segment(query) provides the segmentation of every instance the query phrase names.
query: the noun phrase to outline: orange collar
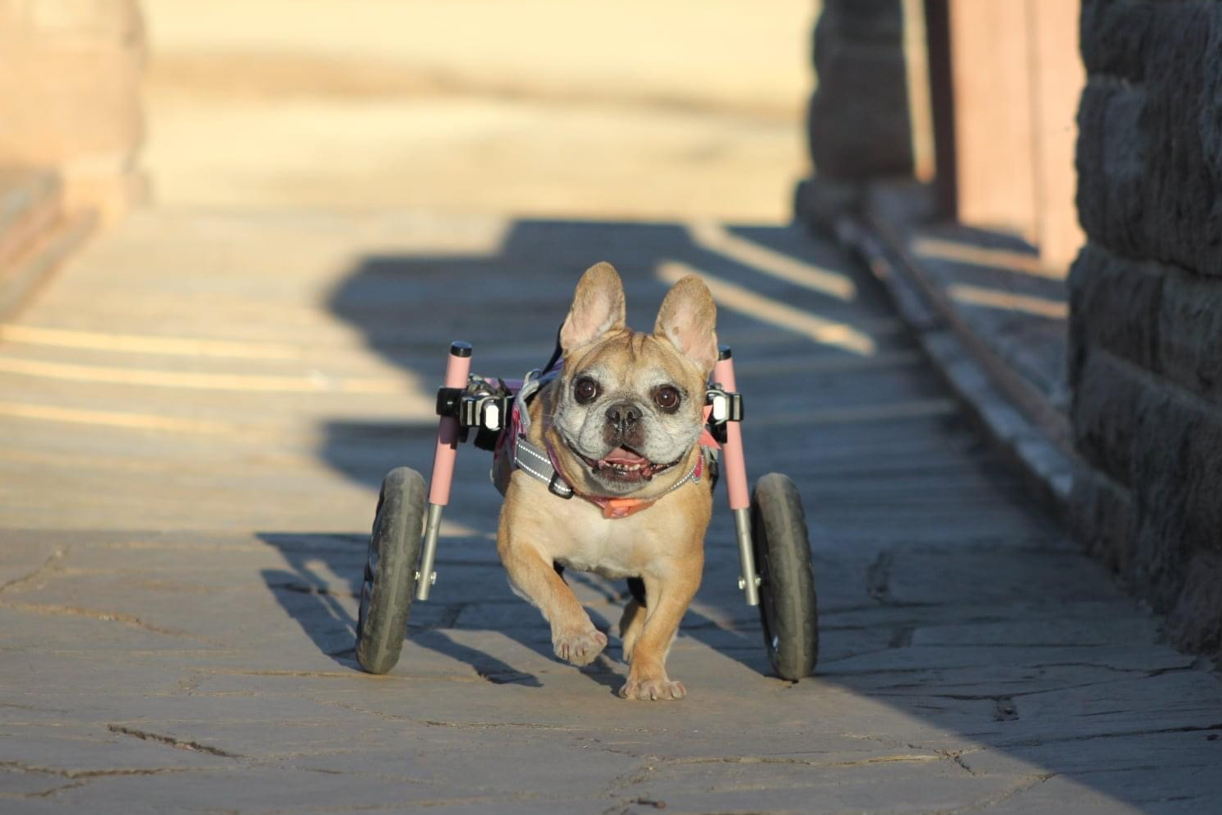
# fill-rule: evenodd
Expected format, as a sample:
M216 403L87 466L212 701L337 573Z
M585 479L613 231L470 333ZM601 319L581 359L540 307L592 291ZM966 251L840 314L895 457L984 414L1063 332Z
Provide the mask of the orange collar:
M697 463L688 474L664 493L653 499L621 498L610 498L576 493L586 500L602 508L604 518L613 519L624 518L650 507L658 500L690 480L698 483L703 475L704 461L704 453L697 456Z
M665 492L655 498L650 499L628 498L615 498L579 493L564 477L556 455L549 440L545 437L546 453L555 475L566 483L570 492L570 496L577 495L601 508L604 518L613 519L624 518L650 507L663 497L679 488L689 481L700 482L704 468L704 453L698 454L695 466L688 473Z

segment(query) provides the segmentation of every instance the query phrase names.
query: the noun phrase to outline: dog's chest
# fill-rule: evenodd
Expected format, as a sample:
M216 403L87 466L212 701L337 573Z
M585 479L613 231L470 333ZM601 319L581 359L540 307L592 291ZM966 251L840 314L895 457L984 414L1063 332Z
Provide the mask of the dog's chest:
M711 508L711 496L708 489L690 485L663 497L653 505L624 518L605 518L601 508L579 497L565 500L550 494L546 484L516 471L502 517L502 530L512 529L512 536L538 552L546 559L578 570L598 573L611 578L618 578L658 574L672 568L676 560L699 555Z
M556 559L565 565L578 570L596 572L610 578L619 578L639 575L649 560L648 552L653 549L653 534L634 517L630 519L603 519L599 522L583 525L582 534L574 535L563 553Z

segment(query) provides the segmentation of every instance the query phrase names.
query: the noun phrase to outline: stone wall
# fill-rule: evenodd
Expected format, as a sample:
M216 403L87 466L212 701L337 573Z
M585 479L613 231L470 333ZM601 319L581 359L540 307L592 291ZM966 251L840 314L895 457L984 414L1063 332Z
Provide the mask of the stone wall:
M841 179L857 179L893 175L909 175L912 171L912 161L905 61L903 51L903 21L900 0L826 0L814 33L814 62L818 83L808 110L808 130L811 154L819 176Z
M144 59L145 39L137 0L0 0L0 136L0 165L55 168L61 177L68 209L92 208L111 218L143 195L143 182L134 165L143 134L139 84Z
M1168 633L1180 646L1217 655L1222 647L1222 3L1193 0L1085 0L1080 45L1090 78L1080 105L1077 156L1079 218L1090 240L1071 270L1070 376L1074 392L1072 420L1076 445L1087 467L1074 479L1073 516L1080 538L1168 619Z
M824 0L813 38L813 52L817 83L808 108L807 133L816 177L799 185L796 208L800 218L817 226L824 225L857 197L863 181L892 176L911 176L914 166L904 45L904 26L901 0Z

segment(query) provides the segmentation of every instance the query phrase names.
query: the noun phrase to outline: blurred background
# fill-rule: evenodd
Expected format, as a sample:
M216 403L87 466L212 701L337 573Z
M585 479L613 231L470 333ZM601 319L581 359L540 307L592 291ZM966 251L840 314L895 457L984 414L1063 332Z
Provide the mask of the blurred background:
M806 0L767 0L766 8L741 0L630 0L616 3L480 0L254 0L250 2L144 0L149 46L146 88L148 138L143 160L159 204L174 206L233 207L419 208L630 220L708 217L757 222L789 221L793 186L809 168L800 121L813 79L806 52L818 5Z

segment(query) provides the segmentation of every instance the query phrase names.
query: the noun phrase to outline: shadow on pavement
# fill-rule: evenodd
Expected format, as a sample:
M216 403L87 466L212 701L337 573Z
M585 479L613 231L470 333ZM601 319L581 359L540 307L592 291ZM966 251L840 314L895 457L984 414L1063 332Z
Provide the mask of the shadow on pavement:
M356 620L348 608L359 599L367 538L363 536L342 536L321 534L261 533L260 539L278 549L288 563L289 570L262 570L262 577L288 615L297 622L320 650L341 665L360 671L354 652ZM535 676L520 672L491 655L457 642L443 630L448 617L456 617L462 606L415 603L413 609L413 619L409 620L409 636L419 645L472 666L479 675L495 683L515 682L530 687L541 686ZM319 572L320 567L346 578L346 584L336 585ZM536 650L538 642L522 641L524 645ZM347 605L337 598L341 594L348 600ZM359 558L355 566L353 554Z
M719 337L760 358L821 347L829 358L855 359L869 353L871 321L891 325L886 308L854 302L857 283L836 267L842 260L794 227L723 227L712 224L680 224L517 221L511 225L499 248L485 255L375 255L365 257L332 294L330 306L343 320L360 329L372 350L428 383L440 383L450 340L463 339L475 345L473 371L510 378L545 363L581 272L596 260L607 259L619 269L626 289L630 326L650 329L663 295L677 276L698 270L723 304L719 316ZM453 499L446 518L463 525L465 534L442 538L438 563L442 584L429 602L414 604L408 634L415 643L467 663L489 680L538 684L536 679L477 649L458 643L445 631L478 625L481 607L522 607L532 614L522 626L500 624L496 629L541 655L552 656L545 620L509 591L492 542L501 499L486 479L492 456L469 445L461 447ZM356 667L351 645L356 619L331 595L325 573L344 577L347 597L358 597L367 538L268 532L261 537L281 550L291 569L265 571L264 578L284 607L323 652L345 665ZM387 470L406 464L428 476L437 419L409 417L402 422L329 422L320 457L352 480L376 489ZM755 611L744 606L737 591L705 592L685 620L683 633L756 672L769 670ZM732 526L719 489L705 574L733 587L738 567ZM590 609L595 623L604 632L615 629L627 587L571 572L565 578L617 605L611 620ZM616 643L585 673L616 691L622 680L609 666ZM781 410L799 411L803 401L793 392L775 400ZM735 308L723 305L748 288L753 296ZM308 545L311 538L342 542L320 547ZM865 326L855 325L864 311L869 317Z
M475 346L473 371L515 378L546 360L580 272L598 259L612 261L624 277L631 326L649 328L664 292L680 273L699 271L719 301L719 336L734 347L749 413L744 429L749 472L756 477L772 469L794 476L818 530L815 551L822 634L820 682L887 705L920 722L934 744L946 733L1033 768L1028 787L1062 775L1149 813L1177 810L1148 802L1134 774L1145 733L1135 682L1158 681L1168 694L1189 694L1159 723L1157 748L1185 756L1185 775L1164 782L1197 784L1215 759L1198 753L1222 726L1183 680L1193 663L1168 651L1159 666L1144 663L1152 622L1132 609L1099 568L1087 562L976 440L911 345L869 275L851 269L833 248L792 227L724 228L706 225L518 221L485 253L378 254L362 258L332 294L329 306L381 356L427 383L440 383L449 341L462 338ZM508 590L492 543L500 499L487 479L490 456L468 445L461 450L448 522L458 525L441 541L435 599L414 605L408 636L416 644L470 665L488 681L540 686L539 678L460 640L462 630L493 630L550 659L547 624ZM348 667L367 537L266 533L262 538L283 552L289 569L265 571L266 584L321 650ZM760 675L769 672L758 620L734 586L738 571L731 519L719 493L708 537L705 581L681 633ZM435 429L433 417L405 417L402 422L331 422L318 455L345 477L376 490L384 473L404 463L428 475ZM584 593L616 608L626 592L595 579L572 577ZM584 672L614 692L623 667L613 653ZM956 754L956 762L973 776L973 756ZM594 622L605 631L619 621L605 613ZM1113 702L1096 701L1094 693L1118 693Z
M289 568L261 570L264 582L285 611L323 654L345 667L361 671L354 652L356 620L353 610L360 597L367 536L317 533L262 533L258 537L281 552ZM497 562L487 568L465 569L462 563L443 557L437 562L451 583L469 583L434 593L427 602L413 602L407 637L417 645L470 666L478 676L497 685L512 683L535 688L542 686L537 676L511 665L488 652L459 641L454 634L483 628L481 619L490 608L494 617L507 608L527 611L522 622L514 616L496 629L523 647L547 659L553 658L547 623L536 611L510 592ZM684 635L720 650L729 642L746 641L743 634L693 610L686 616ZM580 672L615 693L624 680L614 666L618 661L619 640L613 639L605 653ZM588 593L600 595L618 612L628 598L626 587L619 593L605 580L569 570L564 579ZM599 631L617 632L618 614L606 615L590 607L590 617ZM745 659L742 646L731 648L728 654L754 671L767 669L767 659ZM757 635L750 644L762 654L763 649ZM475 622L462 621L465 614L475 610ZM410 664L401 661L399 670L411 670ZM328 578L328 574L341 577L342 583ZM442 549L456 541L442 541Z

